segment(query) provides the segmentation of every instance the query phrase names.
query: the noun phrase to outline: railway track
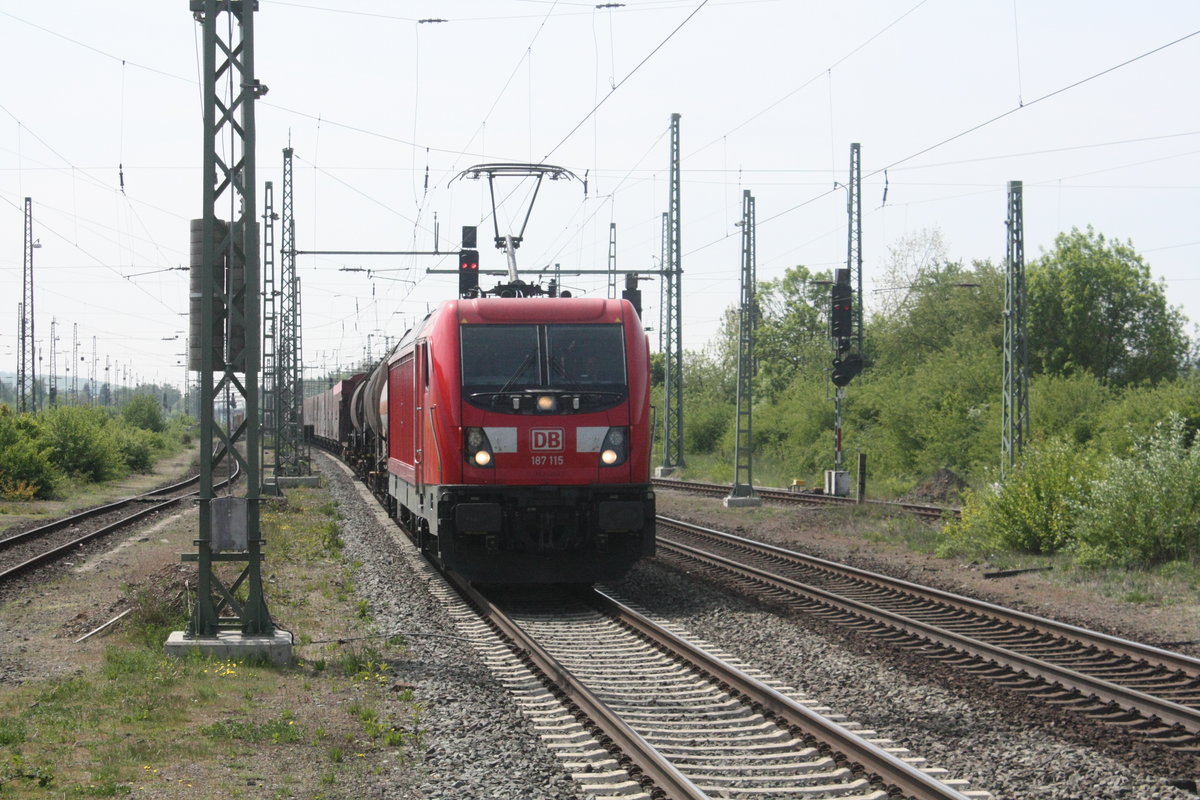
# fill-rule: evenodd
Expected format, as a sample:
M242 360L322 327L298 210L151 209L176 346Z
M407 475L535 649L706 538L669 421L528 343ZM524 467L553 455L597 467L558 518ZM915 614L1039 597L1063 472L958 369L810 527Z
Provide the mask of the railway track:
M923 769L919 758L911 757L808 700L796 700L789 688L770 684L764 677L699 643L691 642L601 591L485 594L457 579L457 587L523 658L524 666L552 685L550 693L526 671L502 663L492 668L510 682L510 688L585 789L595 796L692 800L714 797L804 797L956 799L990 797L986 792L968 792L961 782L943 780L939 770Z
M1200 659L1168 651L823 560L672 519L659 517L658 557L736 579L760 593L765 591L800 609L967 670L1046 703L1066 707L1158 743L1189 753L1200 753Z
M856 505L860 503L853 498L807 492L799 492L776 488L762 487L755 487L755 492L765 500L788 504L816 505L821 506ZM866 499L861 503L905 511L926 519L935 520L944 518L948 515L956 518L961 515L958 508L891 501L872 500ZM724 497L730 493L731 487L726 485L695 481L668 479L652 479L652 484L658 489L667 489L711 496Z
M86 510L4 538L0 538L0 585L39 566L50 563L74 552L81 546L131 525L196 495L198 491L187 488L198 483L200 476L193 476L182 481L141 494ZM233 476L213 485L219 489L238 477L236 471Z

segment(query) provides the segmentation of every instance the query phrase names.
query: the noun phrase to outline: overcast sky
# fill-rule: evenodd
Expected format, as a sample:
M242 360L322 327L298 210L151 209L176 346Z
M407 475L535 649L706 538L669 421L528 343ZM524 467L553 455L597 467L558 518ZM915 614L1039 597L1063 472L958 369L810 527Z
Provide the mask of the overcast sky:
M520 267L606 268L610 222L617 225L617 267L657 269L667 192L670 115L681 113L684 346L698 350L713 338L724 309L739 296L741 194L748 188L757 200L757 277L772 280L799 263L821 272L846 261L845 191L851 142L862 143L863 250L868 312L880 299L893 247L936 229L950 259L1004 261L1007 182L1023 180L1027 261L1051 247L1058 232L1090 225L1111 239L1130 240L1193 326L1200 318L1200 10L1199 2L964 0L629 0L615 8L559 0L303 0L261 0L255 18L256 76L270 91L257 105L259 186L270 180L281 205L283 147L292 142L297 249L433 249L436 219L441 249L455 249L463 224L480 224L483 268L504 268L503 255L492 248L487 183L453 178L475 163L520 161L559 164L588 181L543 184L517 257ZM32 197L36 327L47 372L51 319L58 320L58 372L63 373L77 325L86 378L95 336L98 361L148 380L182 382L187 286L188 220L201 214L200 28L183 0L0 2L0 338L0 372L16 371L25 196ZM456 294L456 278L425 271L456 266L453 258L301 256L303 340L309 374L360 361L370 341L376 355L431 305ZM527 184L498 183L500 233L518 231L527 209ZM603 276L565 278L577 294L606 295ZM658 325L658 283L646 283L645 318Z

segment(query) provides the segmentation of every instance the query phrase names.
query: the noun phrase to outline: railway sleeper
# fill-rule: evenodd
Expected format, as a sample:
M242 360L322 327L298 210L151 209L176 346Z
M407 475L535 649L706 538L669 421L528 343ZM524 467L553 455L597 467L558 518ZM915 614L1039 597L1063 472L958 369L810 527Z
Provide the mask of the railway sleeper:
M757 775L741 776L707 776L696 779L697 785L707 793L717 792L719 797L725 790L738 789L771 788L780 782L780 775ZM837 770L801 775L788 775L789 790L804 789L810 790L829 785L847 786L856 785L860 779L854 780L850 769L842 768ZM768 783L772 786L761 786Z

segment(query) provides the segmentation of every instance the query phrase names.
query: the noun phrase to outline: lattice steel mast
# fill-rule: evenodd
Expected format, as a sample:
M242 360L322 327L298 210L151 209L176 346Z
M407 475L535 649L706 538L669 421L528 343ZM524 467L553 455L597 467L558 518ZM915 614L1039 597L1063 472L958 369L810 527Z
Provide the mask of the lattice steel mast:
M190 0L189 6L203 30L203 219L193 222L193 272L191 367L200 373L200 472L198 553L183 556L199 563L197 597L185 638L217 637L220 632L238 630L245 636L271 636L275 630L264 600L261 574L259 406L259 246L256 210L254 101L267 91L254 77L253 14L256 3L227 0ZM215 496L214 479L222 463L231 469L235 460L244 472L244 496ZM237 580L227 587L213 566L218 562L246 564ZM244 604L235 596L244 585L248 594ZM233 409L240 399L244 413L239 420ZM215 407L224 399L224 420ZM217 216L223 206L230 222Z
M299 339L299 285L295 265L295 233L293 191L293 150L290 146L283 149L283 180L281 224L279 336L276 355L277 373L275 384L277 395L276 475L293 477L310 474L310 464L303 434L303 405L302 352Z
M24 208L24 251L22 281L22 299L19 310L18 411L35 413L37 411L36 384L36 351L34 321L33 251L35 245L32 235L32 221L31 198L26 196Z
M78 324L73 322L72 353L72 358L70 370L71 374L71 396L70 401L71 405L78 405L78 364L80 360L79 351Z
M1026 324L1026 296L1023 242L1023 187L1021 181L1009 181L1007 197L1007 239L1004 328L1002 455L1001 470L1003 475L1014 467L1030 434L1030 419L1028 389L1028 354Z
M685 466L683 448L683 389L681 291L682 270L681 266L680 213L680 114L671 114L670 138L669 201L667 223L667 261L663 268L667 294L665 329L666 340L665 355L665 398L663 463L659 471L660 476L668 475L676 469Z
M851 270L855 291L853 311L854 317L856 352L861 356L863 352L863 319L862 246L861 171L860 143L851 143L849 180L847 201L849 218L847 267Z
M754 336L757 316L756 287L755 202L749 190L745 190L743 196L741 279L741 299L739 315L735 455L735 476L730 496L725 499L725 505L756 505L758 499L753 487L752 468L752 422L754 362Z
M669 302L668 295L668 284L665 274L668 268L669 213L663 212L662 217L660 244L660 256L659 263L660 279L659 284L660 290L659 317L657 335L659 352L665 354L665 336L666 308Z
M263 457L262 470L264 492L278 492L278 484L266 480L267 476L277 477L276 461L278 428L277 421L277 375L276 352L277 333L274 222L279 216L274 212L273 183L267 180L264 187L263 236L263 271L262 380L262 421L261 436Z
M52 318L51 327L48 390L47 398L49 407L57 407L57 358L56 354L58 337L57 334L57 325L56 318Z

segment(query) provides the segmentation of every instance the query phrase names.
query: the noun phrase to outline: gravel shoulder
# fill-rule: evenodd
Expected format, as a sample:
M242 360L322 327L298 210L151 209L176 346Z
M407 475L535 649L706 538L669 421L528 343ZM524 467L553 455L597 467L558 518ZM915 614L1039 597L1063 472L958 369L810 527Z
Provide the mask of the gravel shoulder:
M658 513L736 533L750 538L1009 607L1200 657L1200 592L1173 598L1171 604L1131 603L1105 596L1096 586L1069 580L1052 572L1032 572L1005 578L985 578L989 565L941 558L909 550L901 541L890 542L879 536L863 536L862 529L871 523L854 522L844 512L805 506L763 507L751 511L725 508L719 499L661 490L658 494Z

